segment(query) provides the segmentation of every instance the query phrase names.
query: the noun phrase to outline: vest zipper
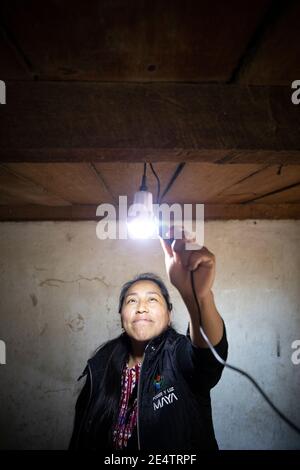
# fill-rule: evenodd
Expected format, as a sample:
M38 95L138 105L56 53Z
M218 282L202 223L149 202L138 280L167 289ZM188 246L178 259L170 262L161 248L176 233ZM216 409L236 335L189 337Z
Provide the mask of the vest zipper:
M138 448L139 452L141 450L140 439L140 434L139 415L140 415L139 410L140 392L140 387L142 372L143 365L145 358L146 351L150 343L148 343L145 348L142 363L141 362L140 374L138 383L137 396L137 432Z
M140 373L138 384L137 397L137 432L138 448L139 452L141 449L140 444L140 440L139 423L139 406L140 388L141 376L145 353L141 364Z
M76 444L76 448L77 447L81 431L85 420L87 415L91 399L92 395L93 382L91 370L90 365L88 362L88 367L90 378L90 382L91 382L89 399L87 405L82 419L80 425L77 436Z

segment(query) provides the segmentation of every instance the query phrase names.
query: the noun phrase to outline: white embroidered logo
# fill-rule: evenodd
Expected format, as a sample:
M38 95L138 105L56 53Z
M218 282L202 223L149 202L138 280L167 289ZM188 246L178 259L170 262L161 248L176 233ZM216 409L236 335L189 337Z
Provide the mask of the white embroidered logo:
M154 397L153 398L153 405L154 411L158 409L163 407L164 405L168 405L173 403L173 402L178 400L178 398L176 395L174 391L174 387L170 387L163 391L162 391Z

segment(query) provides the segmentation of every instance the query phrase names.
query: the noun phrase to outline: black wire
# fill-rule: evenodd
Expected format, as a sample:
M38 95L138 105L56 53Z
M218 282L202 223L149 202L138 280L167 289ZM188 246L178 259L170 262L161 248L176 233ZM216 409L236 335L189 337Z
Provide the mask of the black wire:
M151 162L150 164L149 164L152 171L157 181L157 196L156 201L157 205L159 203L160 191L160 180L156 172L155 171L153 166Z
M238 372L248 378L261 394L266 401L270 406L280 417L282 419L295 431L300 434L300 428L295 424L288 418L275 406L271 400L254 379L246 372L224 361L214 348L207 336L203 330L202 326L200 324L200 331L203 338L211 350L214 356L221 364L230 369ZM191 270L191 282L193 293L196 303L200 320L201 323L201 312L196 293L195 289L194 280L194 274Z
M142 178L142 182L140 187L140 191L146 191L148 190L146 180L146 175L147 163L144 163L144 170Z
M177 178L180 173L183 169L185 165L185 162L183 162L178 165L167 186L163 192L163 194L161 195L159 203L161 202L163 198L167 193L170 189L174 182Z

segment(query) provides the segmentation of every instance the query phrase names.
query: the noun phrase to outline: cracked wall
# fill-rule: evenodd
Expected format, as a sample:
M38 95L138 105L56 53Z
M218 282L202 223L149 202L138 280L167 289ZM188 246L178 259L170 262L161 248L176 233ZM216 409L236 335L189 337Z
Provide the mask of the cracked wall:
M62 449L67 447L71 432L76 398L82 383L75 382L92 352L103 342L120 333L120 320L117 312L119 290L122 284L137 273L150 270L159 274L166 280L163 255L158 241L99 241L96 237L96 222L41 222L37 223L0 223L0 267L1 285L0 308L0 338L6 344L6 364L0 366L0 449ZM300 405L298 400L300 381L300 367L291 363L292 342L300 338L300 301L299 297L300 259L299 249L300 223L295 221L250 221L208 222L205 226L205 243L217 256L217 274L214 291L217 306L226 323L230 346L228 362L245 369L254 376L280 409L300 425ZM299 438L281 422L246 379L227 369L212 394L215 429L220 449L276 449L299 448ZM187 324L187 312L176 290L169 286L172 300L175 308L173 321L179 332L185 332Z

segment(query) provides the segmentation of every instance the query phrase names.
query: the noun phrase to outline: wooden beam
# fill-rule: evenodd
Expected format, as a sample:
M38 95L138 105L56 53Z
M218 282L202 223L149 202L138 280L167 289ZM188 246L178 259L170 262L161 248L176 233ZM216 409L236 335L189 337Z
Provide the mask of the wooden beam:
M19 44L30 60L34 74L43 80L103 81L108 82L120 81L147 82L151 81L220 82L228 81L232 72L261 19L272 0L233 0L225 1L173 0L130 1L126 0L110 1L89 0L88 4L79 0L65 0L61 2L54 0L48 0L42 4L31 0L24 2L1 0L1 19L9 31L14 33L13 44ZM1 54L1 79L8 78ZM21 79L17 73L10 78Z
M297 200L286 199L288 194L288 190L296 187L300 188L300 165L277 166L269 166L265 167L259 171L255 171L251 174L232 184L227 185L226 189L221 188L216 196L206 202L217 204L235 204L257 202L264 204L268 201L267 203L276 204L280 203L297 202ZM264 198L277 194L279 197L273 201ZM234 169L235 165L223 165L223 168L231 167L234 176ZM300 202L299 189L298 200Z
M299 58L300 54L299 27L300 4L299 1L291 0L293 1L273 2L272 7L273 16L271 21L266 26L260 38L259 44L250 53L248 59L240 71L239 80L239 84L262 85L267 85L269 84L290 86L291 82L300 78L300 62Z
M22 54L20 54L20 49L13 42L6 31L4 29L0 21L0 46L1 68L1 80L7 80L16 78L20 80L32 80L32 75L30 72Z
M108 189L100 178L100 174L95 172L91 164L85 163L39 163L35 164L29 163L12 163L4 165L7 171L12 171L15 175L25 179L33 184L40 185L51 194L58 196L65 201L75 204L95 204L99 202L105 201L112 204L114 200ZM1 187L1 165L0 167L0 189ZM10 188L11 192L16 188ZM25 199L23 203L26 204L27 200ZM13 180L10 185L13 186Z
M70 205L70 202L53 193L37 182L31 180L24 176L17 173L11 169L0 164L0 193L6 197L10 197L14 200L16 198L29 204L35 204L49 206L65 206ZM0 202L1 200L1 194L0 196Z
M300 162L300 116L299 107L291 102L291 90L287 87L253 87L229 85L161 84L153 84L54 82L24 82L6 82L7 104L0 107L0 160L6 162L25 162L132 161L184 161L246 163L291 164Z
M22 205L10 206L0 205L0 222L11 221L68 221L101 220L96 215L97 205L80 205L51 207L47 206L31 205ZM296 204L257 204L244 205L236 204L206 204L204 208L205 218L206 221L213 220L240 220L253 219L257 220L264 219L300 219L300 203Z

